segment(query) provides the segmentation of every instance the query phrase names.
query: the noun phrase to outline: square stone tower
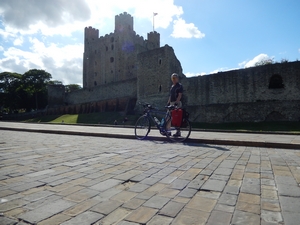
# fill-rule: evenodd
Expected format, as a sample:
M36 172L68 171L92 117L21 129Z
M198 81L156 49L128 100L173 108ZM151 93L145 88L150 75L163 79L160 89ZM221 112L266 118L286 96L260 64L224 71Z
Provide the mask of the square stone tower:
M114 33L107 34L104 36L99 37L99 30L89 27L85 28L85 35L83 61L83 88L92 89L96 88L98 86L135 79L137 78L137 56L139 53L155 49L160 47L160 34L156 32L152 32L148 34L148 40L144 40L142 36L137 35L134 29L134 25L133 16L125 12L115 16L115 28Z

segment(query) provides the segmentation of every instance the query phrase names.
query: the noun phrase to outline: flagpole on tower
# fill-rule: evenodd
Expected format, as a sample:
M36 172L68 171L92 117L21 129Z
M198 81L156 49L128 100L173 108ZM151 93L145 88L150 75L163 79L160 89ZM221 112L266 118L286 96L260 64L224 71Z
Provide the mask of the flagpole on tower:
M153 11L153 33L155 29L154 22L154 17L159 13L154 13Z

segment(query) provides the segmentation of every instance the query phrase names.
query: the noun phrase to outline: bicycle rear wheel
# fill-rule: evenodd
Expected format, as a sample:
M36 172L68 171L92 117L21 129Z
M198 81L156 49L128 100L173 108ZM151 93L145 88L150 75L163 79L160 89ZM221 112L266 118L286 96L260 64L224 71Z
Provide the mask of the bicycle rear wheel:
M168 139L174 142L182 142L186 141L189 137L191 132L191 125L189 121L187 120L185 120L182 125L181 127L177 127L171 126L166 135Z
M135 135L138 140L142 140L146 138L150 131L151 125L151 123L148 117L146 116L141 116L137 121L135 125Z

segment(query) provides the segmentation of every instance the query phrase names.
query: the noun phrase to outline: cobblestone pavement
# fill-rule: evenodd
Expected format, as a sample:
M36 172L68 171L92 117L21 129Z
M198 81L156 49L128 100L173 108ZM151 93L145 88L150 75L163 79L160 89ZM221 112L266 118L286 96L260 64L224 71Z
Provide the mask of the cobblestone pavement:
M0 131L0 225L15 224L62 225L107 224L129 225L144 224L152 225L179 224L207 224L212 225L225 224L270 225L276 224L297 225L300 220L300 151L249 147L218 146L199 144L174 144L166 142L144 141L121 139L34 133L10 131Z

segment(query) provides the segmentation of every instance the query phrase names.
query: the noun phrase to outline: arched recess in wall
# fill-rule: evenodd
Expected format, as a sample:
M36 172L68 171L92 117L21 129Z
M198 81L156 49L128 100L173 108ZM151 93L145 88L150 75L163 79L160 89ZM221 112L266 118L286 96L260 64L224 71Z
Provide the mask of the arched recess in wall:
M275 74L270 78L269 85L269 89L277 89L284 88L284 85L283 80L281 76L277 74Z

